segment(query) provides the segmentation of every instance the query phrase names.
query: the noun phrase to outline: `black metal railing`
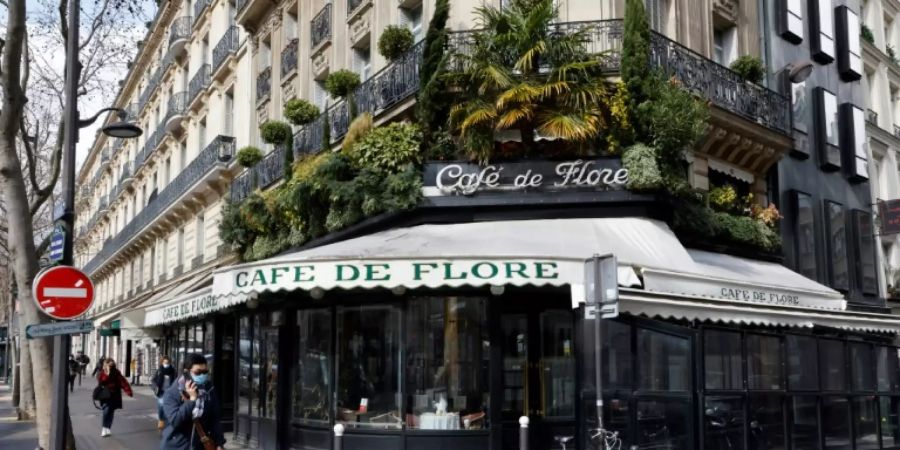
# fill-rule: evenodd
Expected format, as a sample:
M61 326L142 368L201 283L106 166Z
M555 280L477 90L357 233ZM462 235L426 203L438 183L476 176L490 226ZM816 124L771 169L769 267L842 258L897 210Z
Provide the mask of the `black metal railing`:
M188 93L183 91L175 93L168 99L167 108L167 114L165 120L166 124L172 119L179 116L183 116L186 110L188 99Z
M210 4L212 0L196 0L196 2L194 5L194 15L193 17L194 21L198 21L202 14Z
M292 71L297 68L298 60L298 48L299 40L298 38L294 38L285 46L281 53L281 77L283 78Z
M189 84L189 93L188 95L189 99L188 103L193 102L196 97L209 86L210 80L210 64L203 64L192 78Z
M273 151L269 153L256 165L246 170L231 182L231 198L232 202L239 202L248 196L256 189L265 189L280 180L284 175L285 152L290 151L287 147L281 146L277 146Z
M228 29L213 49L213 55L212 59L213 63L212 68L212 72L216 72L228 57L234 54L239 46L239 34L237 26L231 26Z
M866 121L869 123L877 126L878 124L878 113L873 110L869 109L867 109L866 114Z
M98 211L106 211L108 208L109 200L108 196L105 194L100 197L98 204Z
M119 180L119 184L122 185L133 178L133 161L127 161L122 165Z
M234 156L234 138L219 136L208 146L167 186L114 237L106 241L99 252L84 266L84 270L89 273L93 272L110 257L121 250L146 227L161 216L163 212L215 167L221 163L229 161Z
M183 16L173 20L170 30L169 37L169 47L173 46L176 42L189 39L191 32L191 28L193 20L191 16Z
M110 153L108 148L104 148L101 152L100 161L100 167L103 167L109 163L110 157Z
M348 0L347 3L347 15L350 16L364 3L368 1L369 0Z
M246 7L249 2L249 0L236 0L236 11L239 13Z
M309 154L313 154L323 149L324 129L325 124L324 115L321 115L311 123L304 126L300 127L293 137L293 150L295 155Z
M311 21L311 48L315 49L322 43L331 39L332 31L332 4L328 2L322 9Z
M136 172L140 169L152 153L156 150L159 145L165 138L165 129L163 124L159 124L151 135L148 136L142 149L137 155L134 162Z
M265 68L257 75L256 86L256 92L257 102L268 98L270 94L271 90L271 66Z

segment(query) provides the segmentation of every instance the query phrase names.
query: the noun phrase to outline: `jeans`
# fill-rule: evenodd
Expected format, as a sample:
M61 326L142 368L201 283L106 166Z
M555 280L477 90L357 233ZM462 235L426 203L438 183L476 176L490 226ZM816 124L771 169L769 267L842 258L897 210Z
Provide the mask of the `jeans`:
M162 421L166 421L165 415L163 409L163 399L164 398L161 397L157 398L158 410L158 420Z
M113 422L115 409L114 409L107 403L102 406L102 427L107 428L111 428Z

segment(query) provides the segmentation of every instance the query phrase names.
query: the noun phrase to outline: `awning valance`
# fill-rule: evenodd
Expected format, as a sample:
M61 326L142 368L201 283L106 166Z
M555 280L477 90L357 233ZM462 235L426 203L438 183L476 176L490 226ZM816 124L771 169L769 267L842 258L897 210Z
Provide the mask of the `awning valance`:
M221 296L213 296L211 286L202 289L184 294L146 308L143 318L143 326L150 327L201 315L216 311L246 300L244 296L239 295Z

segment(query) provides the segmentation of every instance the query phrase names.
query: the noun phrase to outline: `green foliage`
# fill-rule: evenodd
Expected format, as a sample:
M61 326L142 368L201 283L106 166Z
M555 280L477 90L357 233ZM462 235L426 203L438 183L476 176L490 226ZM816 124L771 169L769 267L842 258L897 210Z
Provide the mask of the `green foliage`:
M894 47L890 45L886 45L886 54L888 55L889 59L893 64L897 65L898 61Z
M373 130L351 148L348 155L357 167L371 167L391 173L397 172L409 164L416 164L420 162L420 155L419 148L421 140L421 132L418 125L396 122L385 126L379 127Z
M323 126L322 135L322 146L321 150L331 149L331 129L330 116L327 112L328 110L327 106L323 115L322 128Z
M780 251L781 247L781 238L774 226L768 226L764 223L751 217L724 212L713 211L698 201L678 200L673 205L673 220L672 227L678 234L707 242L721 242L736 246L749 248L772 253Z
M717 211L726 212L734 210L738 201L738 196L737 192L733 186L727 183L726 185L713 187L709 192L709 202L712 208Z
M630 98L629 107L633 126L637 135L644 135L643 124L638 115L638 106L651 98L657 81L650 67L650 41L651 31L643 0L626 0L623 28L624 26L623 44L621 58L621 76L628 89Z
M862 24L861 27L861 37L866 41L872 44L874 44L874 35L870 28L868 27L864 24Z
M742 78L747 81L758 84L762 82L766 73L766 69L759 58L751 55L744 55L731 62L730 69L738 74Z
M447 88L443 76L447 58L446 49L448 37L448 31L446 25L449 15L450 4L448 0L436 0L433 14L423 43L424 47L421 66L419 73L419 91L416 104L416 116L423 133L422 148L424 153L435 144L435 133L446 125L446 119L449 114L449 104Z
M274 120L268 120L260 125L260 134L263 141L269 144L282 145L289 143L292 137L292 131L290 125L285 122Z
M365 113L356 117L350 124L342 142L342 152L347 155L352 153L353 146L370 132L371 132L374 126L373 121L373 116L369 113Z
M307 100L294 98L285 103L283 111L284 116L294 125L304 125L313 122L320 114L319 108Z
M644 144L638 143L629 147L623 152L622 161L623 166L628 170L628 182L626 186L628 190L643 191L649 191L662 189L664 185L664 178L659 166L657 159L657 153L655 149Z
M236 157L238 164L246 168L252 167L259 163L264 158L263 152L258 147L250 146L246 146L239 150Z
M325 81L325 90L330 94L335 97L345 98L351 94L361 83L359 75L357 73L347 69L341 69L330 74Z
M652 140L652 144L659 152L659 161L664 171L676 170L675 166L682 160L682 152L695 144L704 133L709 114L708 106L681 87L681 84L673 79L666 82L660 82L653 97L639 106L638 110Z
M428 146L424 153L425 160L433 160L444 161L456 159L458 156L458 147L451 134L444 128L439 128L432 136L432 141ZM424 141L424 132L423 139Z
M411 31L407 27L394 25L389 25L383 30L378 42L378 47L380 54L389 60L393 61L405 55L414 44L414 37Z

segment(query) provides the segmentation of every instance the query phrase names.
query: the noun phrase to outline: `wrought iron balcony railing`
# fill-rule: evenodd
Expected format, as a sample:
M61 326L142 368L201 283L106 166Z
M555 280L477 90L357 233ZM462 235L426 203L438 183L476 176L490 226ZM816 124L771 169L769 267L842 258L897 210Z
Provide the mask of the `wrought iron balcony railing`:
M270 94L271 90L271 66L263 69L257 76L256 93L257 101L261 101L268 98Z
M190 103L203 91L209 86L210 80L210 64L203 64L190 81L189 86L188 103Z
M231 26L228 29L213 49L213 55L212 59L213 63L211 71L216 72L219 68L229 56L235 53L239 46L239 34L237 26Z
M284 146L277 146L273 151L269 153L256 165L246 170L240 175L234 179L231 185L231 198L232 202L239 202L248 196L257 188L264 189L275 183L283 177L284 173L284 169L285 151L292 151Z
M127 161L122 165L119 180L119 184L121 185L125 184L126 180L133 178L133 161Z
M192 16L183 16L173 20L172 24L169 31L169 47L173 46L177 42L189 39L191 32L191 28L193 21Z
M187 107L188 99L188 92L183 91L175 93L168 99L167 108L167 113L165 122L167 122L174 117L183 115Z
M103 195L99 198L98 207L98 211L106 211L108 208L109 202L108 197L107 195Z
M347 3L347 15L350 16L367 0L348 0Z
M136 157L134 162L135 166L135 172L137 172L143 165L149 157L157 148L164 139L165 135L165 130L162 124L156 126L156 129L152 134L148 136L142 149Z
M299 40L298 38L294 38L285 46L281 53L281 77L283 78L292 71L297 68L298 60L298 48Z
M114 237L105 242L101 249L84 267L85 272L92 273L117 252L124 248L134 237L155 220L167 209L216 166L230 160L234 154L234 137L219 136L209 145L167 186L154 198Z
M194 17L193 15L194 21L200 20L199 19L203 13L210 4L212 0L197 0L194 6Z
M869 109L867 109L866 114L866 121L869 123L877 126L878 124L878 113L873 110Z
M325 123L324 119L325 115L320 115L316 120L309 124L301 127L294 135L293 140L293 149L295 155L308 154L312 154L318 152L323 148L324 130Z
M332 35L332 3L327 3L317 15L311 20L311 48L314 49L324 42L330 40Z

